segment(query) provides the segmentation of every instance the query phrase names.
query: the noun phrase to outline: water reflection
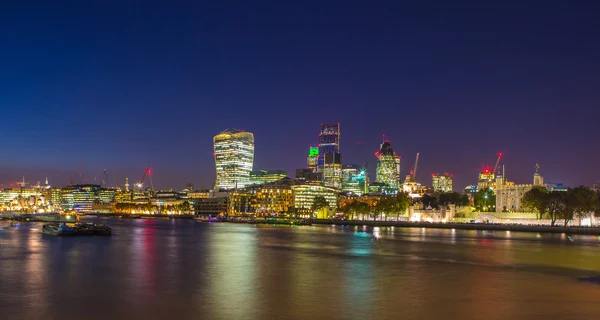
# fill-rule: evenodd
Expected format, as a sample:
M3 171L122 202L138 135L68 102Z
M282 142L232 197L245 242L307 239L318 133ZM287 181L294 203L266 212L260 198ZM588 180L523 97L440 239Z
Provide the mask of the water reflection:
M23 224L15 227L2 223L0 233L0 307L2 319L23 319L60 314L62 319L107 319L111 318L152 319L184 318L219 319L416 319L528 319L545 318L549 315L569 315L577 319L592 319L597 315L600 287L576 281L578 276L600 274L600 240L596 237L572 236L511 232L492 232L352 226L283 227L198 223L193 221L135 220L111 221L116 235L108 238L61 238L42 236L36 224Z

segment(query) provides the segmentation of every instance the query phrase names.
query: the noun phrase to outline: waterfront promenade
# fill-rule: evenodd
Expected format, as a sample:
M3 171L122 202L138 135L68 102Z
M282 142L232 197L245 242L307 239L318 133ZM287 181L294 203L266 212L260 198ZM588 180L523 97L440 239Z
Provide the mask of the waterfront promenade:
M594 235L600 235L600 227L581 227L569 226L571 227L557 226L552 227L548 226L522 225L520 224L502 224L480 223L438 223L418 222L396 221L351 220L312 219L312 224L335 225L340 225L363 226L361 225L384 227L409 227L428 228L451 229L474 230L486 230L509 231L548 233L562 233L571 234Z

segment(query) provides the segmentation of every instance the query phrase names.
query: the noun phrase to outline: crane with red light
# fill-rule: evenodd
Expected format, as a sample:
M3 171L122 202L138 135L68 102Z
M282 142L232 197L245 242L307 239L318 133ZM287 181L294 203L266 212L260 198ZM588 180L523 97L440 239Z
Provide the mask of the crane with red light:
M72 185L74 184L74 178L77 176L79 176L80 183L82 183L82 177L81 170L83 165L85 161L85 157L84 159L82 159L74 176L73 174L69 179L69 184Z
M419 154L421 153L417 153L416 155L416 159L413 167L410 172L411 177L413 182L416 182L416 175L418 166L419 158Z
M152 171L150 167L150 165L148 165L141 179L136 183L136 187L141 191L146 177L148 177L150 181L151 185L151 191L154 191L154 188L152 178Z
M499 165L499 163L503 155L502 152L499 152L497 155L497 159L496 163L492 172L495 176ZM489 181L492 182L491 179L492 179L491 173L489 176Z

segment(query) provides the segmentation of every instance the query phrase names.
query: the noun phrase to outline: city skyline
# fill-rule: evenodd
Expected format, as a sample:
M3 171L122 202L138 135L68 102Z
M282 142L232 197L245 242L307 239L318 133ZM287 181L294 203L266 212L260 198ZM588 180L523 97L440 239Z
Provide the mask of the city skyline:
M44 172L38 172L33 168L22 168L10 175L18 178L5 181L0 180L0 187L18 187L24 179L28 185L42 184L51 179L51 185L58 186L67 186L73 184L94 184L112 187L123 187L127 178L130 180L132 187L137 179L135 175L125 176L120 172L115 173L105 168L99 174L94 174L84 170L85 159L82 159L77 169L81 172L58 172L50 169L45 175ZM216 159L216 150L215 139L227 136L224 140L231 139L231 136L244 135L244 139L249 138L251 142L251 148L250 163L244 165L246 173L259 170L279 170L283 168L264 168L255 164L253 160L255 155L254 150L254 134L248 130L242 129L225 129L214 136L212 140L213 148L213 159ZM187 181L180 185L166 185L165 182L161 182L161 176L155 188L164 190L171 189L183 189L186 184L192 184L196 188L213 189L218 183L218 175L216 170L220 165L215 166L215 162L213 162L213 166L205 169L213 172L213 177L212 182L199 181ZM492 164L482 164L479 169L470 176L457 179L452 173L453 181L459 181L459 184L453 182L453 191L462 192L464 188L470 185L477 185L477 176L482 173L491 171ZM387 146L391 150L389 139L385 139L383 144L380 142L374 157L375 161L368 161L362 164L351 160L342 163L342 165L355 165L362 167L368 163L368 174L371 178L371 182L376 182L378 161L382 146ZM422 159L419 162L419 172L416 179L421 185L432 187L431 176L439 174L435 171L427 172L423 172L423 166L428 167ZM532 168L528 175L522 179L515 179L508 171L507 178L511 180L515 180L519 183L529 183L532 174L540 171L540 164L536 163ZM399 177L400 185L404 182L404 176L410 174L412 170L410 166L414 166L414 158L411 162L405 163L405 166L401 168ZM304 166L289 170L285 170L290 178L294 178L296 169L308 169L309 167L304 156ZM152 168L151 172L154 177L155 170L153 166L148 164L141 173L142 177ZM249 183L250 180L247 176L242 184L238 185L240 188ZM564 183L561 181L556 181L548 179L548 184ZM506 169L504 162L504 158L502 158L499 167ZM336 143L341 145L343 140L337 138ZM232 178L228 178L230 183L225 183L227 186L231 185ZM27 178L27 173L32 173L31 179ZM597 181L592 181L588 186L598 183ZM230 189L235 188L221 186L221 188ZM470 181L463 185L460 181ZM548 176L548 172L544 172L544 176ZM341 147L336 147L336 150L341 150ZM4 179L7 175L0 175ZM62 179L66 182L61 183ZM391 151L396 156L395 152Z
M422 154L417 180L427 185L433 172L453 172L455 190L476 182L478 172L486 165L493 166L496 153L502 151L508 178L517 182L528 182L537 162L547 182L589 186L600 179L600 148L586 142L596 135L597 120L600 116L596 57L600 44L592 41L597 24L594 4L548 1L542 6L530 4L500 5L476 2L457 5L441 1L433 5L421 3L392 3L384 7L362 2L337 8L308 3L291 4L255 3L253 9L242 5L238 11L220 3L190 4L184 8L128 5L90 9L83 6L62 7L39 3L45 9L36 11L17 2L4 11L11 19L0 19L0 27L9 31L0 36L5 48L0 54L3 74L0 78L0 96L3 158L0 162L0 184L25 178L34 183L48 176L52 184L65 185L84 159L82 171L89 182L99 181L107 168L110 184L139 180L148 164L153 168L157 188L181 187L189 182L210 188L215 178L212 137L226 128L243 128L254 133L256 141L254 167L260 169L282 169L293 175L294 169L306 167L306 148L319 142L314 132L320 123L343 123L344 131L342 142L343 163L362 165L369 162L369 177L375 177L376 159L373 155L385 134L402 160L402 179L412 165L416 153Z

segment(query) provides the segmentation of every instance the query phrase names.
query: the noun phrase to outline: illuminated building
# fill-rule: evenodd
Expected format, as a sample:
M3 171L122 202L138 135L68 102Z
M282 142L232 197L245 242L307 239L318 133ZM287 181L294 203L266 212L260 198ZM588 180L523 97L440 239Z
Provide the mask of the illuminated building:
M209 198L209 194L210 194L209 190L197 190L193 191L189 191L187 194L187 198L192 199L196 199Z
M316 197L321 196L325 198L329 205L330 209L335 209L337 206L337 189L335 188L317 185L307 184L295 184L290 187L294 193L294 199L295 207L299 213L308 214L312 214L312 208Z
M593 190L599 193L600 193L600 180L598 183L594 184L593 183L592 190Z
M356 195L361 195L368 192L368 182L366 176L366 170L356 165L342 165L342 192L349 192Z
M391 188L398 190L400 189L400 159L398 155L394 153L391 145L388 140L385 140L383 144L382 143L380 147L380 151L376 152L375 154L378 159L376 173L376 182L388 184L387 185Z
M319 155L319 148L317 147L310 147L309 150L309 154L307 158L307 164L309 169L313 172L317 172L317 167Z
M72 191L73 197L73 210L77 212L92 212L92 206L95 200L98 199L98 193L100 189L100 185L79 185Z
M243 188L250 183L250 173L253 167L254 149L254 137L252 133L239 130L227 130L215 136L213 140L216 171L215 189L226 189Z
M557 191L566 192L568 191L568 187L561 183L557 183L559 184L547 184L545 185L548 191L552 192L553 191ZM597 192L600 192L600 188L599 187L595 187L591 189L595 191Z
M117 191L117 190L112 188L103 188L98 191L98 199L101 203L105 204L114 203Z
M258 171L250 171L250 184L258 185L277 181L287 177L287 172L280 170L274 170L270 171L266 170L262 170Z
M522 203L522 199L524 194L532 189L535 184L516 184L513 182L507 182L504 174L497 179L495 192L496 196L496 212L523 212ZM538 183L543 182L543 178L539 173L539 166L536 165L536 171L534 175L534 182Z
M229 193L229 198L227 211L228 215L243 215L254 214L254 210L251 205L253 194L254 190L250 190L250 188L246 188L242 189L237 189Z
M291 188L292 180L286 177L277 181L259 185L255 185L240 189L230 192L228 213L231 215L242 215L247 214L268 216L277 215L282 215L290 212L290 209L294 207L294 194Z
M255 188L251 203L253 210L257 215L280 215L291 212L289 210L295 206L295 199L294 194L291 188L292 180L287 178L278 181L262 185Z
M116 192L115 197L115 201L118 203L128 203L132 201L133 201L133 191L127 190L126 188L126 191L124 191Z
M321 124L319 136L319 154L317 167L317 171L322 173L323 177L323 185L330 187L341 188L341 182L342 176L341 165L342 163L340 149L340 123L335 123L333 124Z
M486 167L485 167L483 171L479 173L478 184L478 190L481 190L489 187L493 189L495 189L495 175L490 168Z
M465 187L464 192L467 195L469 199L469 203L472 205L474 202L474 197L475 195L478 191L477 185L469 185Z
M435 193L443 193L452 192L453 190L453 177L451 174L445 173L443 175L439 174L432 174L432 183L433 189Z
M151 198L149 199L149 203L156 206L161 207L180 205L184 203L187 200L182 198L182 193L177 192L170 190L166 191L159 191L155 192Z
M537 163L535 167L536 169L536 170L534 174L533 185L536 186L544 186L543 178L540 174L539 171L539 166Z

